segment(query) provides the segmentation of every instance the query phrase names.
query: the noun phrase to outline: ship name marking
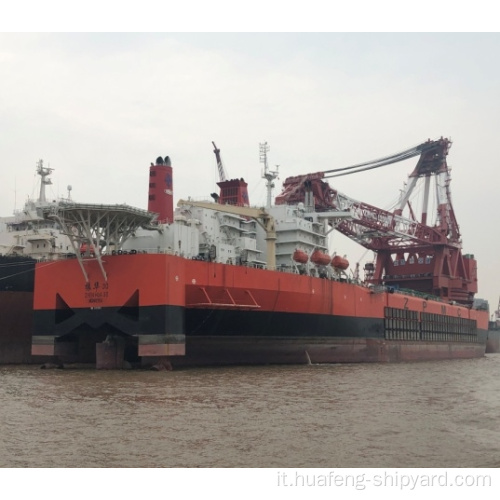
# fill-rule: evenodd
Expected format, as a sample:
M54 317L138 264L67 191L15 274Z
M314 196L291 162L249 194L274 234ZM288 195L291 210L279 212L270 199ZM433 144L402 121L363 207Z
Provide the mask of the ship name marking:
M109 283L105 281L105 282L96 281L92 282L88 281L84 286L84 298L90 303L103 303L104 299L108 298Z

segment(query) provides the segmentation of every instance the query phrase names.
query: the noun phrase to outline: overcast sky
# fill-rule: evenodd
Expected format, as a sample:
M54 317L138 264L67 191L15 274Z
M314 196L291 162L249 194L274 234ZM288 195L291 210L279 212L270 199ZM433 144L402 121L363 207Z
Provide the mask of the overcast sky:
M270 166L279 165L280 177L276 187L288 176L342 167L394 153L427 140L444 136L454 141L447 161L452 168L451 188L465 253L474 253L478 261L481 295L496 309L500 292L500 238L497 226L497 212L500 202L499 189L500 71L495 57L500 51L500 34L297 33L217 34L212 33L144 34L0 33L0 170L2 178L0 216L21 208L27 196L34 196L35 168L38 158L54 169L52 196L65 196L70 184L74 200L97 203L124 203L147 208L148 166L159 155L172 157L175 197L205 197L216 189L217 171L211 141L218 145L229 177L244 177L249 183L250 203L265 203L264 181L260 179L259 142L268 141ZM367 173L330 180L332 186L354 198L388 209L416 163L416 159ZM346 245L351 262L372 256ZM342 242L338 238L336 251L343 253Z

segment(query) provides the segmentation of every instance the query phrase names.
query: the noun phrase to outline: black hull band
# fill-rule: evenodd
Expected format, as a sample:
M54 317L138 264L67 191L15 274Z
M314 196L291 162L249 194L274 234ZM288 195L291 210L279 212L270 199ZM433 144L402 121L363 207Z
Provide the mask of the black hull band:
M60 337L70 335L84 331L100 331L111 334L121 334L130 336L147 335L155 335L168 333L172 335L183 335L185 330L184 319L184 308L177 306L155 306L151 307L139 307L129 308L125 307L82 309L34 310L34 336L51 336Z
M262 311L191 309L186 309L186 335L191 336L206 336L210 335L225 336L240 336L267 337L271 336L292 337L341 337L364 338L384 338L384 319L325 315L319 315Z

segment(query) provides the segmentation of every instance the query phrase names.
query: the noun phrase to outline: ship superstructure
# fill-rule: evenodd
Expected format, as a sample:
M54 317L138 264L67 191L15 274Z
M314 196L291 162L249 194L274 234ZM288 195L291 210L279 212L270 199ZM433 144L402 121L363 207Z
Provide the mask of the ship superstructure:
M28 199L21 210L15 211L13 216L0 218L0 255L7 256L21 256L30 257L37 260L54 260L73 252L68 237L63 233L57 223L49 219L44 218L40 211L49 207L54 207L61 201L69 201L72 186L68 186L68 198L64 199L52 200L47 199L46 187L52 184L50 177L53 172L52 168L44 166L42 159L37 162L36 172L40 179L39 197L35 200Z

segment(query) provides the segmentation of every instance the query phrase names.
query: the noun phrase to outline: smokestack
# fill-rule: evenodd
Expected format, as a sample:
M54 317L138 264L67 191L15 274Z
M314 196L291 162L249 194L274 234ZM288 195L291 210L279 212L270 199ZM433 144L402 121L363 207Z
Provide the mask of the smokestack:
M156 164L151 163L149 177L148 211L158 213L158 221L164 223L169 223L173 222L173 183L172 168L170 159L167 155L165 158L159 157L156 160Z

